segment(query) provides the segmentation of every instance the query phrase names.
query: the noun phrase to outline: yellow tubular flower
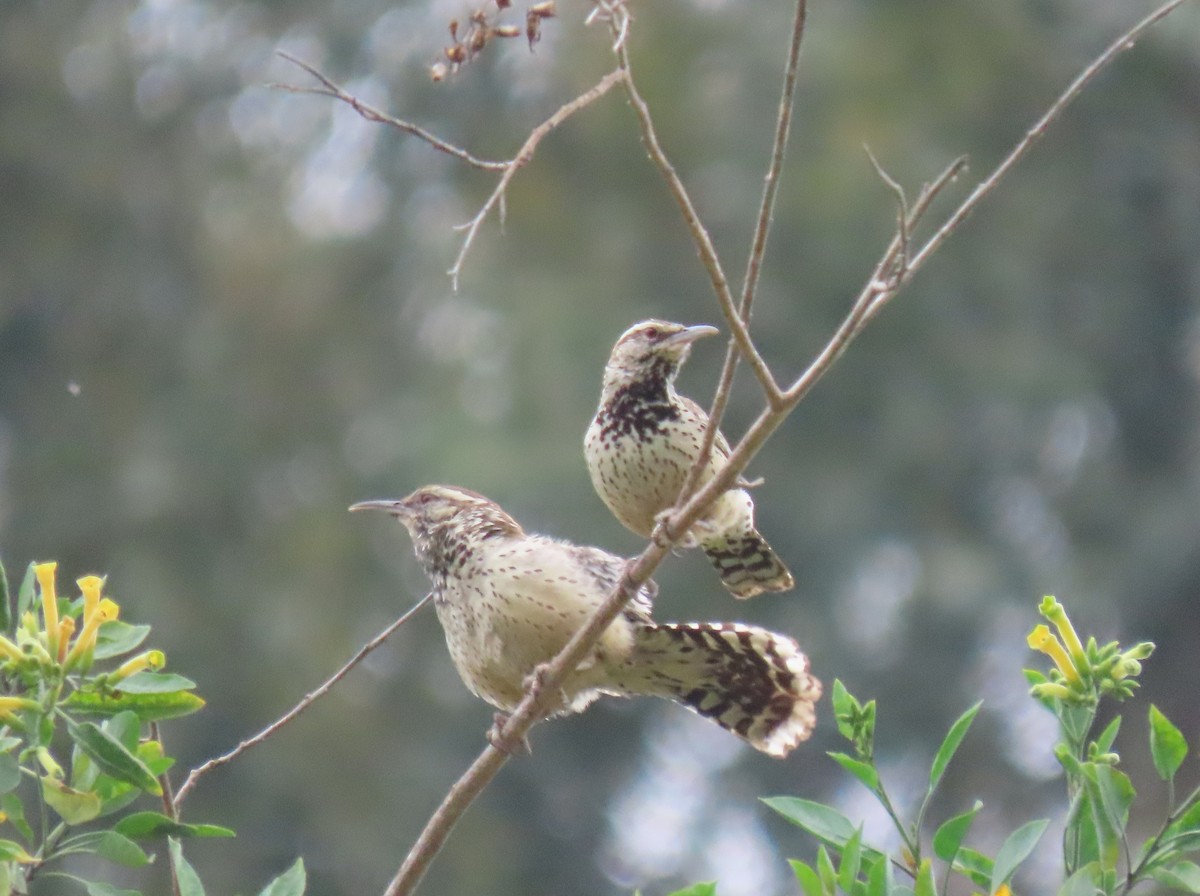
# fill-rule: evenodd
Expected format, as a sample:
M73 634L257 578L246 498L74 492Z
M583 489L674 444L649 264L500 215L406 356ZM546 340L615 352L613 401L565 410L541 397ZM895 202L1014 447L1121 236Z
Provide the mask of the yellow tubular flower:
M1047 625L1039 624L1030 633L1027 639L1029 647L1047 654L1052 659L1059 670L1069 682L1078 682L1080 678L1079 671L1059 640L1052 634Z
M1041 615L1053 624L1057 629L1067 650L1078 669L1086 669L1088 664L1085 650L1077 634L1062 605L1052 596L1045 596L1039 608Z
M41 590L47 645L52 656L56 655L58 651L59 623L55 582L55 577L57 562L52 561L34 565L34 570Z
M155 670L162 668L165 663L165 654L160 650L149 650L127 661L111 674L110 681L114 683L121 681L145 669Z
M58 663L61 663L65 661L68 646L71 638L75 630L75 620L71 617L63 617L59 623L59 632L57 656Z
M39 705L36 701L26 698L11 696L0 696L0 720L9 720L18 710L31 709L36 709Z
M24 655L20 648L10 640L2 635L0 635L0 658L7 660L18 660L23 659Z
M106 598L102 600L100 594L104 579L97 576L88 576L79 579L78 584L84 597L83 627L64 662L69 669L80 665L85 671L91 664L91 658L95 647L98 629L102 623L117 616L118 608L114 602Z
M99 605L101 592L105 579L99 576L89 575L77 579L77 583L83 597L83 617L85 625Z

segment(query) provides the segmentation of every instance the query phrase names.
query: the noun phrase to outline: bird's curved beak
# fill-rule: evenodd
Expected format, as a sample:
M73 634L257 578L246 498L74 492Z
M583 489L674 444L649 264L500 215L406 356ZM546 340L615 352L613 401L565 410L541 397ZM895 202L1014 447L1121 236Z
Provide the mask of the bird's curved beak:
M349 512L355 512L365 510L378 510L386 512L399 517L407 511L403 501L391 499L380 499L378 500L371 500L355 503L349 507Z
M697 325L687 327L663 340L664 345L677 346L689 345L697 340L718 334L719 330L715 327L708 325Z

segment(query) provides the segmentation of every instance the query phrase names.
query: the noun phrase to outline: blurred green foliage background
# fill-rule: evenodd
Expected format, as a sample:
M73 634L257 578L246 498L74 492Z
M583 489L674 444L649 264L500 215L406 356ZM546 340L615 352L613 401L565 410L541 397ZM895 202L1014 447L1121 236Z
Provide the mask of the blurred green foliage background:
M364 98L491 159L511 155L532 127L610 68L607 32L582 25L588 4L563 0L534 54L514 39L439 85L427 73L468 4L238 0L96 0L73 8L18 0L0 5L0 552L11 569L56 557L63 577L103 572L127 619L152 624L174 670L196 678L209 708L167 730L168 748L189 767L230 747L287 709L426 589L402 529L380 518L349 518L347 505L438 481L472 486L499 501L529 528L632 554L640 548L592 494L580 451L610 344L629 323L648 316L721 323L688 237L617 91L558 130L512 184L504 227L485 225L455 293L447 277L460 235L495 180L327 99L272 90L268 83L312 84L277 48L314 64ZM1048 716L1025 697L1026 636L1042 593L1056 593L1087 632L1160 644L1145 673L1145 693L1195 740L1200 552L1200 10L1190 3L1103 76L788 421L755 464L760 526L798 574L796 593L734 605L694 553L661 569L663 619L743 619L796 634L821 677L880 700L881 762L901 798L951 720L979 695L987 702L935 809L944 816L985 799L975 836L989 849L1016 823L1061 810ZM867 164L863 143L913 192L962 152L973 165L953 196L964 196L1087 61L1149 7L1101 0L850 2L812 4L791 148L754 325L765 355L785 381L802 369L845 312L893 228L893 199ZM853 818L872 809L823 752L837 743L826 703L818 736L784 763L754 754L681 709L615 701L534 731L534 756L513 761L463 821L424 885L429 894L657 894L690 880L720 877L723 896L793 893L782 857L813 848L755 800L783 792L836 801ZM187 804L191 819L232 824L238 840L200 844L191 855L214 893L252 891L303 853L315 894L380 892L441 795L480 749L491 712L457 682L432 613L423 614L291 728L204 782ZM641 87L733 277L743 266L776 108L790 9L730 0L635 2L631 48ZM697 349L682 386L702 401L710 396L722 352L712 342ZM761 407L751 378L740 376L725 431L735 437ZM1145 706L1139 705L1117 748L1144 758Z

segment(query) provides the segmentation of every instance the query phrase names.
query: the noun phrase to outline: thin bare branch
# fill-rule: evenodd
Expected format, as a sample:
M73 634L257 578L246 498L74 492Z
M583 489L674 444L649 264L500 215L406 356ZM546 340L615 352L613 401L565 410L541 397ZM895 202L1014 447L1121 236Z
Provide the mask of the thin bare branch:
M300 715L328 692L369 654L379 647L387 638L416 614L423 606L431 601L433 593L428 593L401 616L368 642L332 676L316 689L306 695L285 714L253 736L241 742L233 750L206 762L191 771L175 796L173 803L175 815L186 797L204 775L234 760L251 748L262 743Z
M758 283L788 143L798 76L800 52L806 27L807 0L797 0L785 69L771 154L745 272L739 309L742 318L748 325Z
M532 160L538 146L545 137L572 115L596 101L624 79L621 70L615 70L605 75L596 85L562 106L550 117L534 128L516 155L509 161L501 165L503 172L492 192L474 217L457 229L466 232L454 263L448 272L452 282L453 288L457 289L459 277L466 258L481 225L498 204L503 212L506 191L516 172Z
M680 210L711 283L721 308L741 353L753 370L770 403L775 405L780 390L768 366L757 350L739 313L715 248L686 188L660 143L652 116L633 78L627 46L623 42L616 50L619 68L624 75L622 83L638 122L643 144L667 185ZM610 26L616 34L622 23L610 20ZM618 15L624 10L621 5L613 8Z
M1145 31L1183 4L1187 0L1169 0L1148 15L1114 41L1079 74L1029 130L1021 140L985 180L981 182L912 259L908 268L908 276L918 271L947 238L958 229L984 198L990 194L1016 164L1027 155L1032 147L1061 115L1069 104L1111 63L1120 55L1132 48Z
M909 213L907 196L902 186L887 173L866 144L862 147L877 175L891 191L896 198L897 210L897 229L896 233L897 247L897 254L896 265L902 270L907 268L910 236Z
M923 185L915 203L907 214L903 228L898 226L897 231L856 301L856 307L861 304L865 312L861 322L865 324L881 309L880 297L886 299L908 272L908 240L917 225L928 211L936 197L966 170L968 161L966 156L960 156L949 164L933 182Z
M1131 49L1144 32L1187 0L1168 0L1116 39L1075 78L988 176L977 186L905 265L897 266L901 235L894 237L871 278L864 287L849 314L824 349L786 392L787 407L794 407L837 360L862 329L888 304L950 236L954 234L982 200L992 193L1004 178L1063 113L1072 100L1124 51ZM960 160L947 169L937 183L944 186L962 169ZM925 191L919 199L913 215L923 214L935 194Z
M771 154L747 262L738 312L740 318L748 328L771 223L789 137L799 65L799 59L806 23L807 0L797 0ZM709 414L709 419L696 460L689 471L680 492L681 497L689 496L695 488L709 460L727 405L740 354L736 339L730 338Z
M416 124L394 117L366 103L347 91L313 66L283 51L276 51L280 57L304 70L320 83L321 87L306 87L275 83L268 86L293 93L327 96L338 100L352 107L360 116L369 121L388 125L425 141L436 149L459 159L476 168L484 170L504 170L512 162L484 160L477 158L468 152L442 139Z

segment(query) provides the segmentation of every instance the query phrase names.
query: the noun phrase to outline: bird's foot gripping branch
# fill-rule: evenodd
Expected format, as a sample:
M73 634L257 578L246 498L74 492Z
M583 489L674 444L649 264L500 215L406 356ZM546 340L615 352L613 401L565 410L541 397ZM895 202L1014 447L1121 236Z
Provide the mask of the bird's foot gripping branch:
M1133 696L1143 663L1155 649L1148 641L1126 647L1079 636L1061 603L1048 596L1038 608L1046 623L1035 626L1027 643L1052 659L1049 671L1025 670L1032 696L1058 718L1056 742L1046 744L1061 765L1066 792L1060 879L1013 882L1019 865L1032 853L1051 820L1027 821L1004 839L992 855L967 845L972 823L984 805L979 801L930 830L927 815L934 793L982 705L977 702L953 723L932 760L925 793L914 815L906 819L889 794L875 760L876 703L860 701L835 680L832 697L838 730L850 744L850 752L830 752L832 758L871 792L895 827L901 845L896 856L866 841L862 827L831 806L793 797L769 798L766 804L816 837L819 844L815 862L792 861L794 873L806 896L830 896L840 893L868 896L930 896L947 892L947 878L963 877L976 892L1008 896L1026 886L1031 893L1065 896L1121 896L1149 879L1173 891L1200 893L1200 867L1188 859L1200 851L1200 788L1179 799L1174 792L1176 774L1190 750L1183 734L1154 706L1149 707L1149 748L1153 764L1166 789L1167 814L1156 825L1139 818L1140 826L1151 833L1138 841L1129 825L1136 792L1114 747L1123 717L1116 715L1099 733L1093 732L1099 708L1104 700L1123 701Z
M163 721L195 712L205 704L188 678L162 671L167 659L161 650L144 647L151 627L122 621L117 603L105 595L105 579L91 574L77 579L78 595L59 595L56 562L31 563L15 596L10 593L4 568L0 571L0 894L26 893L34 878L54 876L73 880L89 893L119 893L136 896L136 892L78 876L99 866L74 864L71 857L87 853L133 869L152 862L144 846L169 837L171 865L177 892L203 896L199 880L182 855L180 838L233 836L226 827L181 822L173 806L168 771L175 761L164 752L157 725ZM146 809L146 796L153 798L162 812ZM290 872L294 881L304 870L297 865Z

